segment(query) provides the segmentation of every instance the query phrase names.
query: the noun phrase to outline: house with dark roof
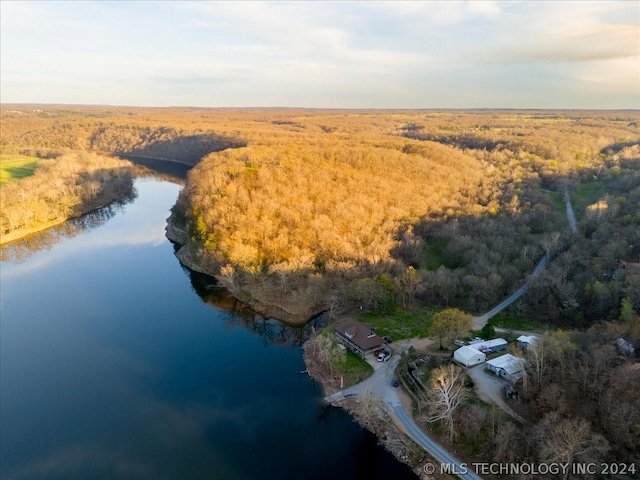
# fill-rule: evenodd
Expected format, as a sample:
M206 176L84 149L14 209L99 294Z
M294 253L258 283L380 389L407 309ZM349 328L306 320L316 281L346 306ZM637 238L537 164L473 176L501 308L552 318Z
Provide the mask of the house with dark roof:
M364 358L365 355L381 348L385 345L385 340L376 334L372 327L366 325L359 322L352 318L347 318L336 327L335 334L340 342L360 356Z

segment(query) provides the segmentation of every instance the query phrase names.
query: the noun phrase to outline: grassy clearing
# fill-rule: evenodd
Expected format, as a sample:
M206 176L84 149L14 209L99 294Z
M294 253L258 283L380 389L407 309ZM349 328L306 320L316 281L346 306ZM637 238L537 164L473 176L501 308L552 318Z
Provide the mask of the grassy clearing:
M550 325L539 322L515 318L502 314L498 314L489 320L488 323L495 327L508 329L528 331L544 331L549 329Z
M457 261L450 258L445 251L448 243L447 239L435 238L428 239L428 242L424 249L424 261L425 267L429 270L437 270L441 265L449 269L454 269L463 267L467 264L458 259Z
M553 192L546 190L541 190L545 195L548 200L550 206L552 206L553 210L558 213L564 215L566 211L566 206L564 198L561 192Z
M429 330L433 316L437 310L432 307L423 307L416 310L410 311L397 308L393 314L387 315L366 314L358 318L359 321L370 325L376 329L378 335L391 337L393 341L406 338L424 338L428 336Z
M607 192L604 183L595 181L593 182L585 183L578 185L576 192L572 195L572 200L575 213L578 218L584 218L586 207L599 201L605 196Z
M37 158L18 155L4 154L0 154L0 185L1 185L14 180L32 175L37 167L39 159Z
M446 240L440 239L430 239L427 246L425 247L424 252L425 265L428 270L436 270L442 265L449 268L447 259L444 253L444 249L447 243Z

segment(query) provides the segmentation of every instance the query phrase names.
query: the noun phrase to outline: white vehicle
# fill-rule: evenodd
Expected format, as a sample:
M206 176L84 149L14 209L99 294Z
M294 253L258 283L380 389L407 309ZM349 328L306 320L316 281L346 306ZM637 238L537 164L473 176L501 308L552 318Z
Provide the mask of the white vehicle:
M385 351L381 351L377 358L378 363L379 362L387 362L391 355L391 352Z

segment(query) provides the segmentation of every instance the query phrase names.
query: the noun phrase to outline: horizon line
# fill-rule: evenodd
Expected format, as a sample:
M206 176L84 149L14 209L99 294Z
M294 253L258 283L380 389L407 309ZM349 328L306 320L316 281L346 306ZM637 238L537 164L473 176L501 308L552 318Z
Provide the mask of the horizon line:
M114 104L72 103L24 102L0 102L0 109L5 106L24 106L77 107L111 108L162 109L239 110L307 110L324 111L328 110L335 111L585 111L618 112L623 111L640 112L640 107L616 108L604 108L556 107L320 107L298 106L208 106L182 105L159 106Z

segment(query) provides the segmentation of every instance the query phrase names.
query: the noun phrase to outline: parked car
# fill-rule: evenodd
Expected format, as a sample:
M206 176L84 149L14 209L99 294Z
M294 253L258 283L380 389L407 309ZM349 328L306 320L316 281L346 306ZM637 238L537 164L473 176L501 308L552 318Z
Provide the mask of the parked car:
M378 354L377 359L378 362L383 362L385 359L386 358L386 354L383 352L382 352Z
M387 344L393 343L392 342L392 341L391 337L387 336L384 336L383 338Z

